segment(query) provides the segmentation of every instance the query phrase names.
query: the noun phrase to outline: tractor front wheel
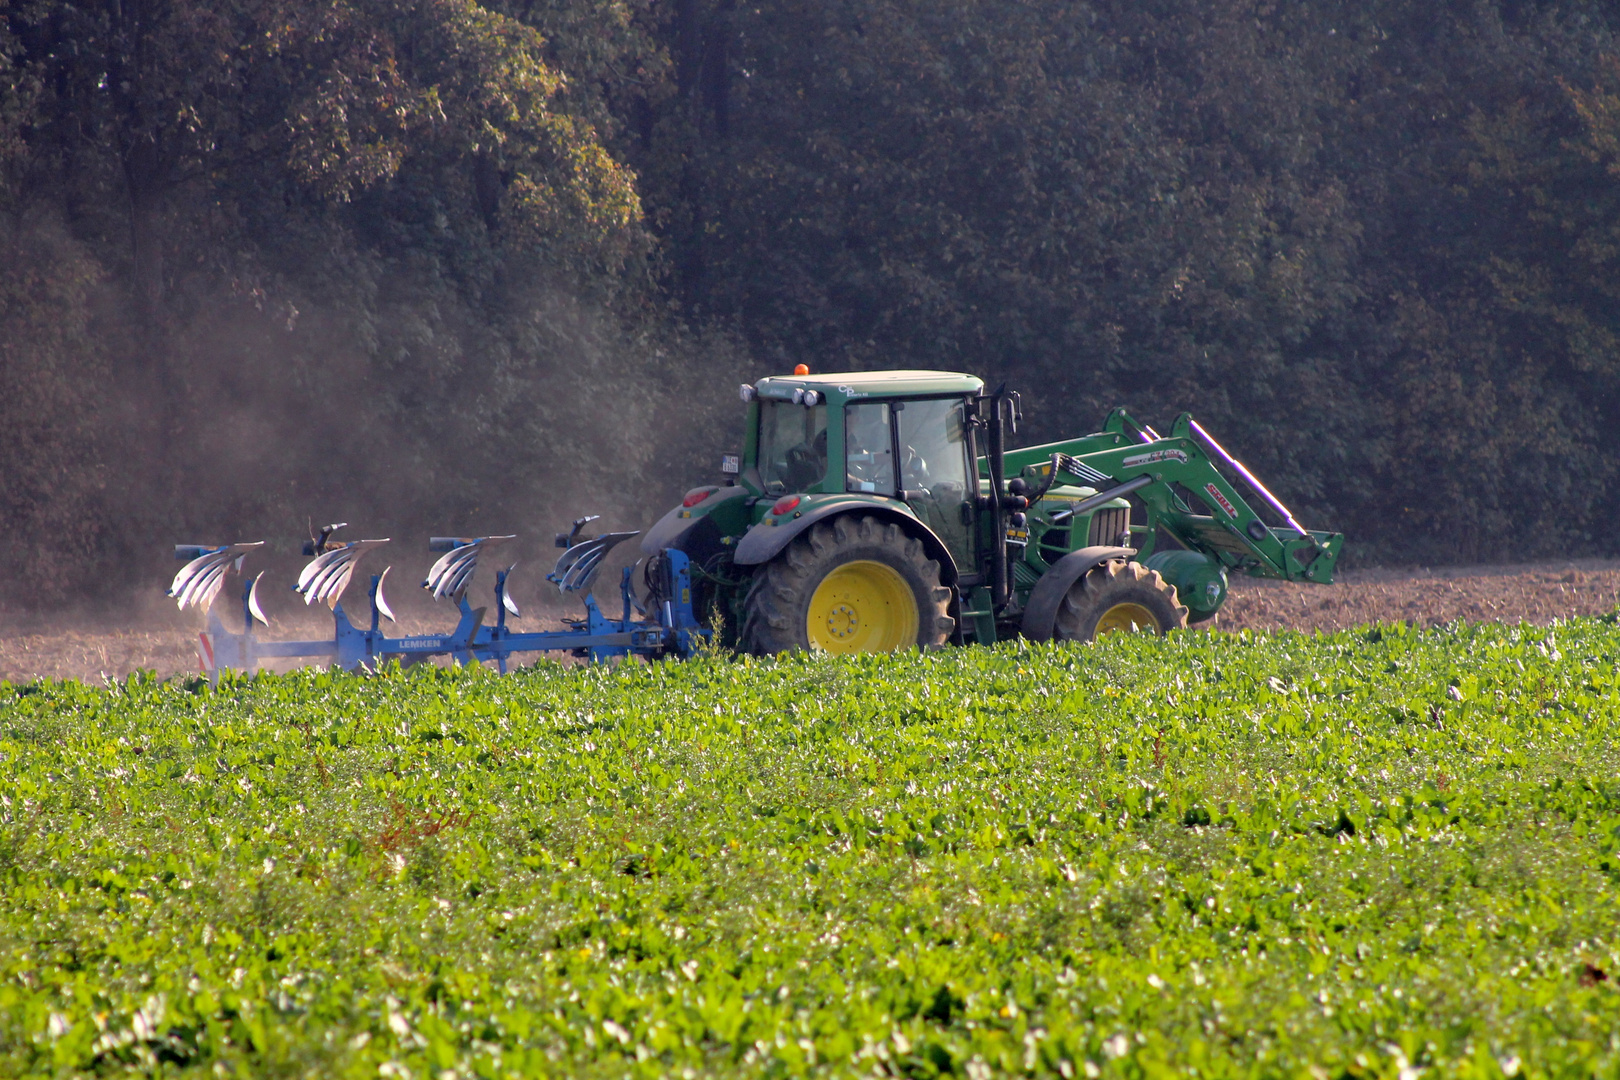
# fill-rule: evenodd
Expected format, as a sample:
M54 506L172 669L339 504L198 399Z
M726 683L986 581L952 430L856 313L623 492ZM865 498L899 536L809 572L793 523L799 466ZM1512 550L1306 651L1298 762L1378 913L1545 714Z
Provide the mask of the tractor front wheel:
M1160 635L1188 626L1188 608L1180 604L1175 589L1155 571L1133 561L1112 559L1092 569L1073 584L1057 610L1053 636L1059 640L1088 641L1107 633L1149 631Z
M893 523L858 514L847 514L812 526L758 570L746 599L741 641L743 649L762 656L797 649L835 653L884 652L943 644L955 627L949 611L950 591L940 583L940 564L929 558L921 542Z

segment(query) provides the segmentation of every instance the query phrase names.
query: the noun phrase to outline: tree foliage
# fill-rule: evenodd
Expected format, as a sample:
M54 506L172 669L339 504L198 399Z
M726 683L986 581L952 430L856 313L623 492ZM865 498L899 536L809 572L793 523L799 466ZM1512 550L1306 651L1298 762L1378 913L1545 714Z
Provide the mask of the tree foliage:
M674 254L675 281L691 310L731 317L776 364L966 367L1026 388L1038 436L1059 437L1117 402L1156 416L1191 409L1222 432L1304 513L1352 533L1362 559L1521 558L1613 546L1606 524L1620 507L1605 434L1620 429L1609 239L1616 220L1615 183L1598 162L1613 129L1614 13L1595 3L1267 3L1250 0L1120 3L864 0L738 8L718 0L693 15L693 67L725 54L729 67L665 109L662 137L637 163Z

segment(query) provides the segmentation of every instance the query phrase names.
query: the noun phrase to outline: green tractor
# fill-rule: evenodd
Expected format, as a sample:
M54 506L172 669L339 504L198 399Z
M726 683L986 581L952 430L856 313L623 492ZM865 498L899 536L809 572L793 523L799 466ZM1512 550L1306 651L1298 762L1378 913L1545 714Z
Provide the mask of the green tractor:
M759 655L799 649L844 653L994 642L1014 636L1082 641L1116 631L1167 632L1213 618L1224 603L1230 573L1329 584L1343 536L1304 529L1275 497L1186 413L1163 436L1116 408L1095 435L1009 450L1021 411L1017 393L985 390L981 379L963 373L888 370L812 377L802 365L793 376L766 378L740 388L749 413L743 452L723 459L724 484L696 487L646 534L641 548L651 567L671 548L690 559L694 610L724 644ZM1276 527L1261 519L1216 464L1235 476L1282 520ZM1163 536L1175 546L1157 550Z

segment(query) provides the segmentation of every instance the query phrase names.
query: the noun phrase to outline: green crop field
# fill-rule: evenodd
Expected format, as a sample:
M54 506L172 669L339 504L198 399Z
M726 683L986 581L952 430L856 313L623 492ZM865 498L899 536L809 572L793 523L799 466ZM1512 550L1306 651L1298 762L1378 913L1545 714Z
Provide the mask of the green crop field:
M1167 641L1115 637L1098 646L1006 647L880 658L538 668L511 676L423 668L366 678L309 673L224 683L0 684L0 1074L289 1076L734 1075L1388 1076L1614 1076L1620 1068L1620 625L1600 618L1536 627L1378 628L1329 636L1184 634Z

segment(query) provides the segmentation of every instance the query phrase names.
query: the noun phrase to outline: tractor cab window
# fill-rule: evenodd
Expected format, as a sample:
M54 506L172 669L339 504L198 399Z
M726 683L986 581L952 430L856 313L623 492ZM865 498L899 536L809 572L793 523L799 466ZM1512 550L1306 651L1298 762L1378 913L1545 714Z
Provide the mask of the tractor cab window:
M976 495L976 486L970 487L971 472L964 420L964 402L960 398L907 401L897 412L899 431L898 445L901 455L901 484L907 504L946 544L961 565L971 565L969 545L970 490Z
M908 401L899 413L902 459L902 487L909 492L924 491L937 498L963 501L967 487L968 471L962 401L945 399Z
M801 492L825 478L828 462L827 433L827 408L824 404L810 407L783 401L762 401L760 412L758 466L765 493L772 495Z
M888 403L871 402L846 406L845 421L846 491L892 495L896 494L891 409Z

